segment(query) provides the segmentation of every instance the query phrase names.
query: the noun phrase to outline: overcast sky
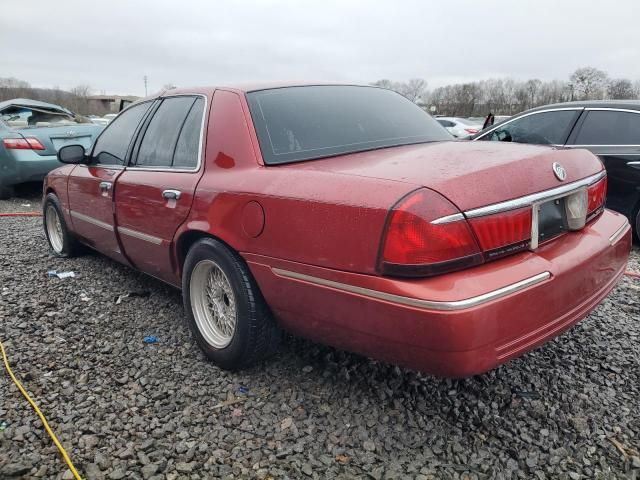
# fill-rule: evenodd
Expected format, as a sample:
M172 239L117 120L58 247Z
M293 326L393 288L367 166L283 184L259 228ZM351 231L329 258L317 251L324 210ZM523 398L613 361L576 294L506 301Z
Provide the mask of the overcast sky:
M430 89L448 83L496 77L564 79L578 67L590 65L607 71L611 76L640 79L640 44L637 29L640 12L640 0L523 0L365 1L336 0L264 1L178 0L170 1L4 0L0 22L0 77L16 77L30 82L33 86L70 88L80 84L90 84L95 93L144 94L143 76L148 75L149 93L170 82L179 86L229 84L236 82L283 80L310 80L366 83L380 79L405 80L418 77L427 79Z

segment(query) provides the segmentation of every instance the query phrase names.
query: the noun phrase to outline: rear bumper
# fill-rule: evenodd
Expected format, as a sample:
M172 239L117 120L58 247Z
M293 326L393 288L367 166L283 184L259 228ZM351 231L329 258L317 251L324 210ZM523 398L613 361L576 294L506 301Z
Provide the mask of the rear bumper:
M394 279L341 272L251 255L244 255L267 301L283 326L297 334L376 358L401 364L424 372L453 377L463 377L485 372L532 349L565 331L589 313L612 289L624 271L631 245L631 231L626 217L606 210L603 215L580 232L567 234L533 252L523 253L463 271L426 279Z
M9 153L5 151L3 156L0 160L0 185L7 186L34 181L42 181L47 174L52 170L62 165L58 160L56 155L52 155L42 156L30 150L13 150Z

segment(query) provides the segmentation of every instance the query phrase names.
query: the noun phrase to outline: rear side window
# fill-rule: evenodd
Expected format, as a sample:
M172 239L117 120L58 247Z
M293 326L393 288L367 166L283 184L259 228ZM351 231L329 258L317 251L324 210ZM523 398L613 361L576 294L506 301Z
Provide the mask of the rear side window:
M200 96L195 102L191 108L184 123L178 139L173 159L172 166L178 168L195 168L197 165L200 146L200 139L204 107L205 100Z
M253 121L256 128L263 158L267 164L288 163L381 148L418 143L452 140L447 131L417 105L398 94L389 90L371 87L326 85L318 86L290 87L249 92L247 96Z
M640 145L640 113L636 113L616 111L599 111L589 111L575 140L575 145Z
M165 98L149 123L139 148L137 156L136 166L143 167L171 167L176 144L187 116L195 102L195 98L187 96Z
M479 140L500 141L534 144L554 144L559 145L564 144L579 112L574 110L563 110L532 114L519 118L501 126L479 139Z
M150 106L151 102L146 102L130 107L124 111L109 124L97 140L93 153L93 158L95 163L106 165L123 165L127 151L137 128L144 115Z

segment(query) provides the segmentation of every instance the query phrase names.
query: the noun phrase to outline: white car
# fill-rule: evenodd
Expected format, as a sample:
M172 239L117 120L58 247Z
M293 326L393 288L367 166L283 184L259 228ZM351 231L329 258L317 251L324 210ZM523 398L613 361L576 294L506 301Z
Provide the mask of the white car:
M478 124L464 118L452 117L436 117L435 119L456 138L462 138L467 137L476 133L482 129L482 124Z

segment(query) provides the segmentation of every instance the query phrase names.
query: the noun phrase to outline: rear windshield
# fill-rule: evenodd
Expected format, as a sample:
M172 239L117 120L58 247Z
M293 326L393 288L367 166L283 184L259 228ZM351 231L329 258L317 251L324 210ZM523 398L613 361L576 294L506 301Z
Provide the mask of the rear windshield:
M288 163L393 146L448 140L452 139L444 128L419 107L399 94L388 90L372 87L346 86L308 86L271 89L247 93L249 105L258 136L264 160L268 164Z
M73 116L66 112L56 109L28 107L14 105L3 109L0 113L0 117L5 124L15 129L25 128L72 125L80 123L90 123L90 121L80 116Z

